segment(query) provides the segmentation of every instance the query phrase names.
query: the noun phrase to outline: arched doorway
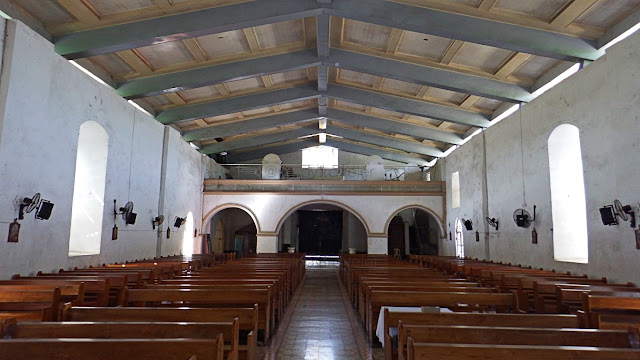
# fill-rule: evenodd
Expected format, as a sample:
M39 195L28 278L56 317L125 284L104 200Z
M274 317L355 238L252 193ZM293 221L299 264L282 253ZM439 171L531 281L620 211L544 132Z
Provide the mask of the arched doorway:
M433 215L426 211L417 207L410 207L401 210L392 217L387 228L388 242L388 252L390 255L399 254L403 259L407 254L426 255L438 255L439 247L439 239L442 237L440 223Z
M367 253L367 230L358 217L348 210L336 205L328 203L311 203L303 206L294 211L282 222L278 233L279 251L285 252L294 247L296 252L302 252L308 255L337 256L341 252Z
M210 252L219 253L226 253L235 252L237 257L249 256L256 253L257 241L257 227L252 217L248 212L243 209L234 207L227 207L217 212L210 218L203 228L209 233L204 237L210 239L211 243L208 246Z

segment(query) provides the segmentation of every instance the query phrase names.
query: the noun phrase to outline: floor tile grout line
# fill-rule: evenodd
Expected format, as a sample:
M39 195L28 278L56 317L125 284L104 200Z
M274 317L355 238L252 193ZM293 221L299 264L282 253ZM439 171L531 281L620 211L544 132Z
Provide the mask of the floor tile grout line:
M271 343L268 347L262 360L273 360L275 359L280 348L287 331L290 324L291 319L296 307L305 284L306 274L305 271L305 275L302 279L301 282L295 292L291 302L286 310L284 315L275 335L272 339Z
M335 272L339 288L342 294L343 301L346 311L348 315L354 337L358 346L359 353L362 360L373 360L373 358L370 346L364 335L364 331L360 325L358 319L355 315L354 310L347 294L346 288L339 277L338 271Z

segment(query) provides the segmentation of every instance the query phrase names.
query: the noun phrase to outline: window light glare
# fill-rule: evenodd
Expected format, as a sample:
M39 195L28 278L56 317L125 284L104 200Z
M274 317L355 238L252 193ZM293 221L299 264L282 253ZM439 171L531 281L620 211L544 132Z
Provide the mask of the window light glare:
M444 152L442 158L446 157L454 151L458 146L454 145L451 146L451 147Z
M2 17L8 20L12 20L12 17L7 14L1 10L0 11L0 17Z
M514 104L513 106L506 111L501 114L494 119L490 121L490 125L488 126L491 126L504 119L514 113L520 108L520 104Z
M640 29L640 23L638 23L626 31L621 34L617 37L602 47L600 50L605 50L619 42L625 39Z
M322 133L318 134L319 136L319 143L323 144L326 143L327 135L326 133Z
M580 63L575 63L575 64L558 76L531 94L536 98L555 86L559 83L563 81L570 76L576 73L580 68Z
M99 83L103 85L112 89L113 89L111 86L101 79L80 65L76 62L72 60L68 61L76 67L86 74Z
M148 115L153 117L153 115L149 113L149 112L133 101L132 100L128 100L129 103L136 108L141 111Z
M483 129L479 128L471 134L465 138L463 140L461 144L462 145L469 141L470 139L481 132L482 130Z

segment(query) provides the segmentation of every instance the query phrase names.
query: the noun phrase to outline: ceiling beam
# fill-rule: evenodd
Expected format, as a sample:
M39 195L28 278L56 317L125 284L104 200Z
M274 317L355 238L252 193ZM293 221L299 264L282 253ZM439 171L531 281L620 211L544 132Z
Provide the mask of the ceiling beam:
M478 113L416 99L413 99L366 90L358 88L335 84L332 84L328 92L328 97L335 99L397 112L451 122L467 126L484 127L489 127L489 122L488 116Z
M356 126L365 127L381 131L418 137L456 145L462 144L463 139L457 134L429 128L420 125L386 119L364 114L330 108L326 117L336 121Z
M470 75L451 69L423 66L375 56L338 49L333 49L328 64L339 64L339 67L350 70L386 78L391 78L420 85L431 86L458 92L462 92L508 102L529 102L532 98L531 92L521 86L503 81Z
M403 163L414 163L420 166L426 166L430 162L426 159L420 157L387 150L380 148L363 145L342 141L335 138L331 138L329 137L324 145L339 148L340 150L365 155L377 155L385 159Z
M318 127L305 127L294 129L289 129L282 131L246 137L240 139L229 141L224 141L210 144L205 146L200 149L200 152L204 154L212 154L237 150L260 146L268 144L277 143L296 139L301 137L313 135L318 133Z
M368 106L465 125L465 126L488 127L489 120L487 115L462 109L410 98L380 93L359 88L335 84L332 84L327 93L327 97ZM167 109L156 116L157 120L164 124L169 124L239 112L321 97L322 93L318 92L314 86L302 85L299 86L256 93L189 105L179 106Z
M201 67L193 69L141 78L124 82L118 85L117 93L127 99L132 99L163 94L228 82L267 75L316 66L320 63L317 58L314 50L304 50L274 55L235 62Z
M166 42L258 26L312 16L320 15L323 11L314 0L260 0L177 14L88 30L63 35L55 38L55 49L57 53L69 59L92 56Z
M178 122L222 115L260 108L273 106L285 103L300 101L316 98L320 96L314 86L304 85L300 86L250 94L213 101L176 107L165 110L156 116L156 120L164 124L173 124Z
M232 152L227 155L226 158L228 164L237 163L253 160L260 160L269 153L284 154L299 151L307 147L318 146L317 139L304 139L299 141L282 144L273 144L264 146L254 150L243 152Z
M433 157L441 157L444 155L442 151L434 147L425 145L421 143L408 141L390 137L337 126L331 126L328 132L334 135L340 136L347 139L380 146Z
M594 41L589 40L545 30L514 25L502 22L424 7L413 6L396 2L381 0L341 0L331 4L329 12L336 16L421 33L434 35L457 40L467 41L510 50L575 62L583 59L594 60L603 54L596 46Z
M285 113L280 113L253 119L232 122L219 125L214 125L206 128L186 131L182 134L185 141L193 141L221 137L221 138L273 128L279 126L291 125L312 120L318 117L317 112L313 109L307 109Z

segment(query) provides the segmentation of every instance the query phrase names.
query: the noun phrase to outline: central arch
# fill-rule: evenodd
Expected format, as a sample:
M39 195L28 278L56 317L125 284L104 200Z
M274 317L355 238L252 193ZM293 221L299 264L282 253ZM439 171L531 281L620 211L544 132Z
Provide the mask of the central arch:
M348 211L358 218L363 225L366 231L367 236L370 236L369 224L365 221L364 217L355 210L349 206L341 202L333 200L323 199L319 199L317 200L313 200L302 202L294 206L287 211L280 219L275 230L275 233L279 233L285 220L290 216L296 211L303 207L308 205L319 204L327 204L336 206Z

